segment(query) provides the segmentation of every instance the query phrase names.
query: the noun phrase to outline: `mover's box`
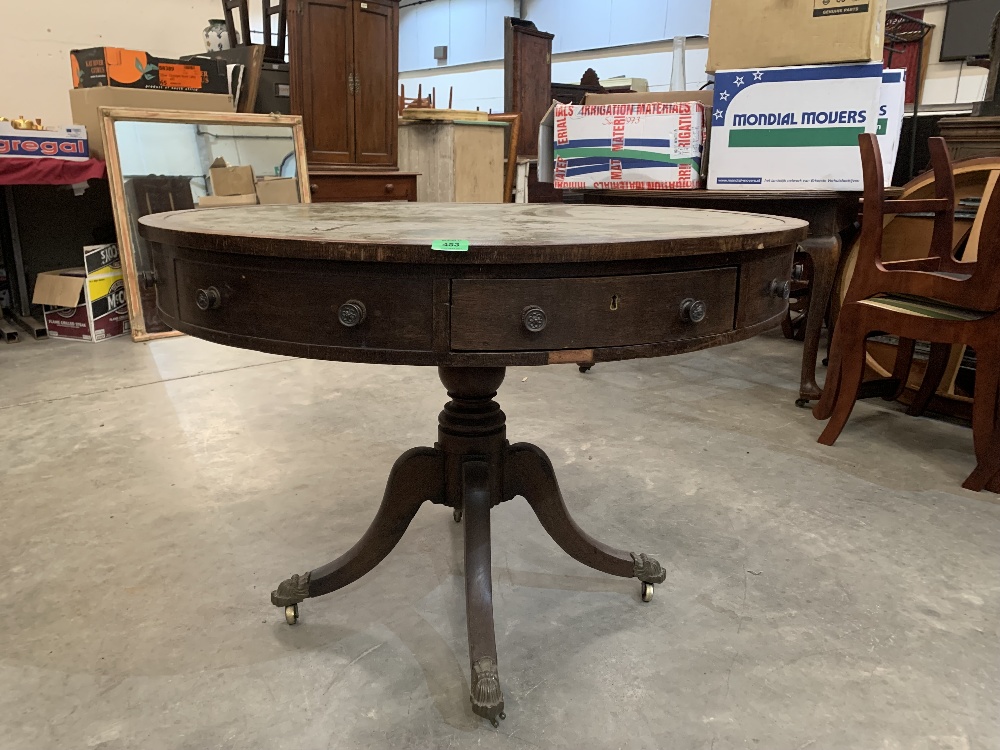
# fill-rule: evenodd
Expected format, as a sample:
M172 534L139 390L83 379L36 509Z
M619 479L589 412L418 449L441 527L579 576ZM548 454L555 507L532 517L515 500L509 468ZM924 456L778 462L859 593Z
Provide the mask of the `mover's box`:
M905 110L905 94L906 86L905 69L883 70L878 123L878 139L883 162L883 168L886 188L890 186L896 163L901 139L901 133Z
M712 0L709 37L708 71L881 60L883 56L884 26L888 0Z
M543 119L539 135L539 182L552 182L555 189L613 189L624 190L693 189L701 186L701 166L705 143L705 106L699 101L662 101L664 94L623 94L589 97L584 105L566 105L555 102Z
M175 91L101 87L84 89L73 89L68 92L74 124L85 126L89 139L90 154L96 158L105 160L105 152L100 107L131 108L162 111L231 112L235 111L232 98L227 94L203 94Z
M121 267L117 245L85 246L84 251L84 267L47 272L37 275L32 303L44 305L44 317L48 334L52 338L65 338L96 342L122 335L131 331Z
M721 71L716 75L709 182L709 189L754 190L864 190L858 135L876 132L882 79L882 63L855 65L809 66L753 70Z
M263 177L257 179L256 192L258 202L263 205L283 205L300 203L297 179L281 177Z
M10 122L0 122L0 158L54 158L73 161L82 161L88 159L90 154L87 129L82 126L76 126L38 130L29 130L15 129Z
M212 164L209 171L209 177L213 196L253 196L256 203L255 177L252 166L230 166L223 157L219 157Z
M112 47L98 47L71 51L71 64L74 88L117 87L144 89L160 89L206 93L229 94L228 68L225 61L208 58L198 58L186 61L158 58L141 51Z

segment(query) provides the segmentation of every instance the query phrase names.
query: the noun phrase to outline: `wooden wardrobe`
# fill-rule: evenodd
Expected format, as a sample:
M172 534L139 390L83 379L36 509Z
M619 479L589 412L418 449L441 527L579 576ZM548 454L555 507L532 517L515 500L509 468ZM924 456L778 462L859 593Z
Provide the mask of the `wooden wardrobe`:
M416 200L416 174L398 172L398 107L397 103L399 0L291 0L288 17L292 113L303 117L313 202Z

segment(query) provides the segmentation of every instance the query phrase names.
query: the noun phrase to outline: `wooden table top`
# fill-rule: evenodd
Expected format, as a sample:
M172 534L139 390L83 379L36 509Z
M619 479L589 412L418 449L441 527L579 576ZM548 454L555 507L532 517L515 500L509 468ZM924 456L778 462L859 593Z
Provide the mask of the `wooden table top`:
M325 260L466 265L621 261L745 251L794 243L806 237L808 224L798 219L714 210L625 206L574 206L549 204L367 203L232 207L151 215L140 219L143 236L152 241L198 249L247 255ZM431 249L436 240L468 242L468 252L448 252Z

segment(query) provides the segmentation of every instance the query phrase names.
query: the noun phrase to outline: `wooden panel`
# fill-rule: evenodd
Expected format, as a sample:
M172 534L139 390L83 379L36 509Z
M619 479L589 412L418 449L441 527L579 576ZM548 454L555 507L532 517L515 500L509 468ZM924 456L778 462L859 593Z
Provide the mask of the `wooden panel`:
M355 123L355 161L359 164L394 166L397 161L397 131L398 5L389 6L368 2L359 2L354 5L354 70L357 77L357 89L353 103Z
M310 175L310 187L313 203L350 202L412 201L417 200L417 175L393 172L358 173L315 173Z
M288 271L252 266L226 265L175 259L171 278L178 292L175 308L179 321L206 330L247 335L269 340L337 347L430 351L433 347L432 280L426 279L390 278L347 274L327 275L310 270ZM355 327L349 329L338 321L340 305L351 300L362 301L366 310L365 320ZM214 286L222 297L219 308L203 311L196 306L196 291Z
M786 300L772 292L772 283L776 281L783 283L790 280L793 253L789 252L790 248L764 251L741 265L739 304L736 323L737 327L745 327L783 313L787 306Z
M487 203L502 203L504 196L504 155L505 127L492 125L456 125L454 134L455 196L456 202Z
M353 8L350 0L297 0L297 6L290 16L292 99L292 112L303 116L306 137L308 162L312 164L347 164L354 160L355 122L352 95L349 88L349 76L353 71Z
M507 18L505 31L505 113L522 113L522 126L518 146L518 156L523 157L538 156L537 135L541 121L551 104L551 52L553 35L538 31L531 23Z
M737 271L733 267L696 272L593 278L530 280L455 280L452 286L452 349L459 351L485 351L559 349L585 349L612 346L627 346L693 338L721 333L733 329ZM681 318L681 304L686 299L701 300L707 305L707 317L696 325ZM544 309L547 320L544 330L532 334L522 323L522 313L528 305Z

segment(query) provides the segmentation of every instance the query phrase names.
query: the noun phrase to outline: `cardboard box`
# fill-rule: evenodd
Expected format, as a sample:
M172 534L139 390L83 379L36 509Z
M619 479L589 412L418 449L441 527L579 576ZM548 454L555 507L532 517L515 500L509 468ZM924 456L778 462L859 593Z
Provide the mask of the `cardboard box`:
M256 194L259 203L263 205L284 205L301 203L298 188L298 180L294 178L272 177L258 178L256 185Z
M901 132L905 111L906 69L888 69L883 71L877 130L880 149L882 155L885 186L890 187L901 141Z
M32 302L43 305L46 328L50 337L96 342L123 335L131 330L125 295L125 289L117 245L93 245L84 248L84 267L40 273L37 277Z
M72 161L84 161L90 157L87 129L81 125L61 128L47 128L43 130L27 130L15 129L10 122L0 122L0 158L54 158Z
M709 189L752 190L864 190L858 135L876 132L882 83L882 67L880 63L721 71L716 76Z
M232 196L249 195L256 196L255 176L252 166L230 166L223 157L219 157L212 164L209 171L209 175L213 196Z
M671 94L610 94L588 96L584 105L567 105L555 102L543 119L539 135L539 182L552 182L556 189L616 189L620 190L693 189L701 186L700 171L706 136L704 105L690 96L695 92L679 92Z
M198 58L186 61L155 57L145 52L114 47L96 47L79 50L72 50L70 54L74 88L89 88L106 86L142 89L160 89L206 93L229 94L228 68L225 61L208 58Z
M882 60L887 0L712 0L711 7L707 71L745 69L816 64Z
M247 205L256 205L258 201L256 194L247 194L245 195L219 196L214 195L201 197L198 202L198 208L208 208Z
M90 155L104 161L105 153L100 107L133 108L152 110L163 110L209 112L235 112L232 98L227 94L203 94L175 91L100 87L85 89L73 89L69 91L71 110L74 123L85 127L89 138Z

